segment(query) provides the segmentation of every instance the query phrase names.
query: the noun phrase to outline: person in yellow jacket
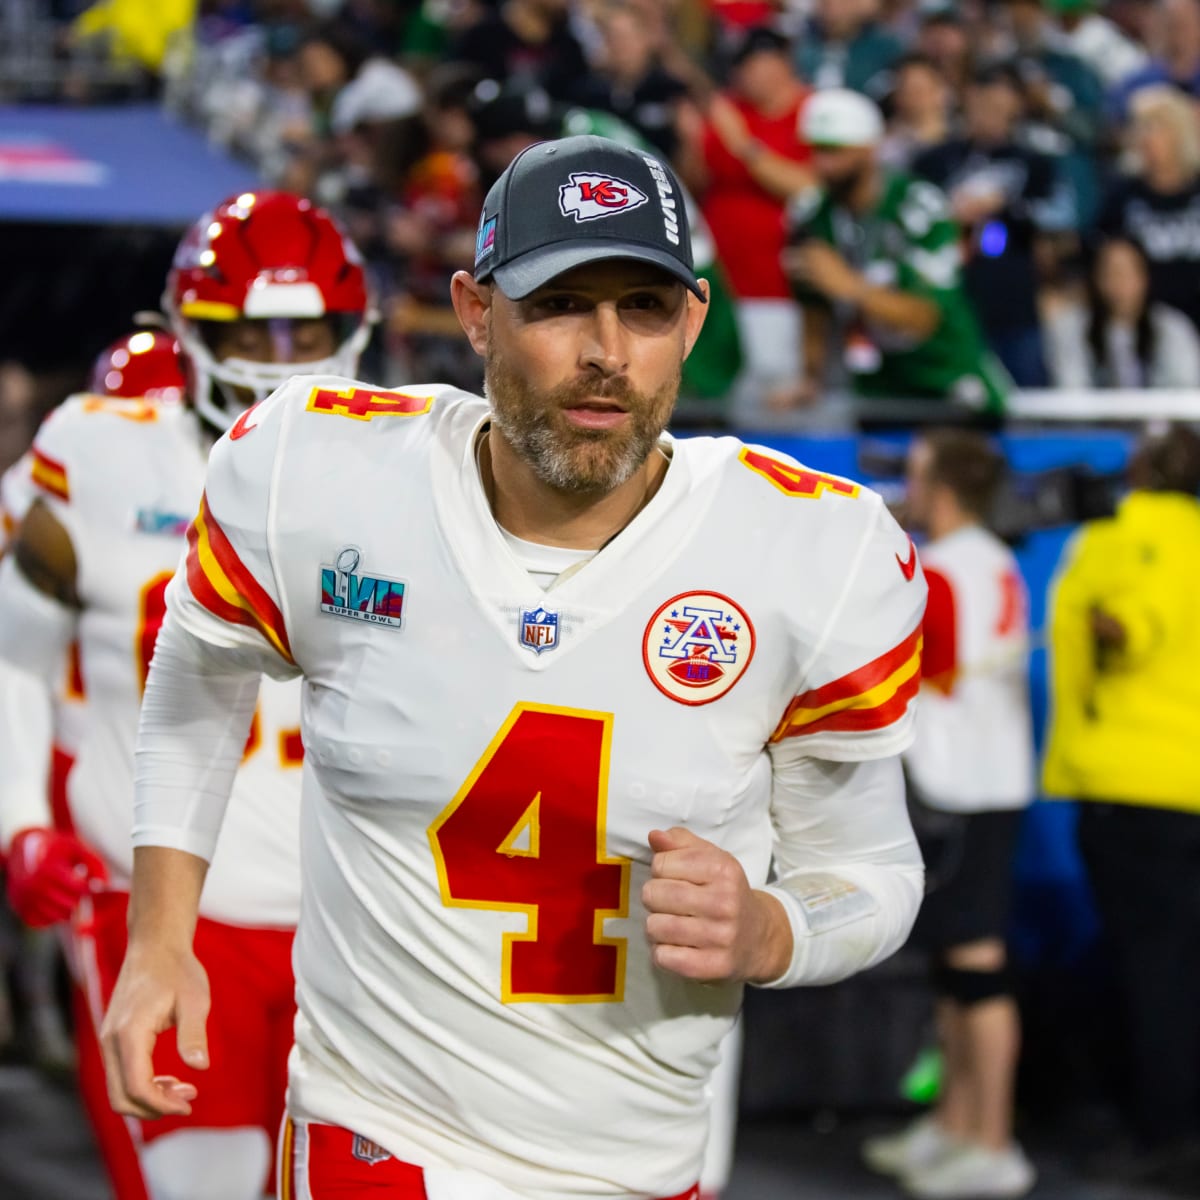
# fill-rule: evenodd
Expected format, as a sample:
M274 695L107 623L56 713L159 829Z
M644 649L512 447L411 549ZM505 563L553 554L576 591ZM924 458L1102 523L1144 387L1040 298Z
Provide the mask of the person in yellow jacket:
M1200 822L1200 489L1200 437L1182 428L1141 442L1130 464L1131 491L1113 517L1085 524L1068 550L1053 593L1049 632L1052 714L1042 777L1046 794L1085 800L1080 813L1079 842L1109 944L1126 1014L1132 1112L1145 1163L1169 1173L1200 1148Z

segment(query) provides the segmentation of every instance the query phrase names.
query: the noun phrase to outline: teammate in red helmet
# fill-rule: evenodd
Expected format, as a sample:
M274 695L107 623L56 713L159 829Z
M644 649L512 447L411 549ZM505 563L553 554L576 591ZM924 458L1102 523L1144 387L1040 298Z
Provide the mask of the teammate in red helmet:
M32 451L27 477L38 496L20 523L12 552L0 566L0 657L47 681L54 679L66 645L76 638L88 703L66 796L74 832L51 829L45 818L0 830L12 844L25 915L39 922L70 919L98 1023L125 953L135 741L141 697L163 615L167 585L202 497L204 468L212 442L242 411L299 370L353 370L369 333L370 306L360 257L329 215L298 196L265 192L232 197L196 222L179 247L164 298L171 329L137 331L108 348L96 363L90 393L70 398L43 424ZM203 1091L187 1112L162 1121L131 1122L141 1178L112 1180L119 1200L259 1200L271 1187L272 1146L280 1124L294 1009L290 956L299 903L297 815L301 756L299 685L264 681L234 784L233 825L204 894L193 943L223 1010L208 1027L216 1046ZM184 1070L173 1036L159 1039L153 1053L158 1073L179 1076ZM204 539L204 553L224 555L218 540Z
M172 334L158 329L140 329L118 339L102 351L94 362L87 389L93 394L160 402L180 402L184 397L187 385L180 344Z
M181 345L192 375L191 398L199 414L220 430L229 427L247 404L263 398L295 373L295 363L304 362L305 372L351 374L368 340L372 310L368 301L367 280L358 252L329 215L306 199L282 192L258 192L231 198L194 224L178 247L162 302Z

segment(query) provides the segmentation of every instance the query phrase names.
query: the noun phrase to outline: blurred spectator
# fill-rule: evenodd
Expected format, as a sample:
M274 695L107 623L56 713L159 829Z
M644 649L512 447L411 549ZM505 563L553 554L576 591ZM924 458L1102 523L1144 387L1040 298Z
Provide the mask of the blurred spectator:
M397 140L419 113L424 98L414 78L395 63L375 53L370 43L342 22L330 21L311 26L303 35L296 55L300 81L310 100L315 139L298 145L280 180L286 190L312 195L329 204L344 202L348 194L355 193L354 208L372 206L374 193L397 154ZM351 217L354 236L369 240L360 223Z
M1128 1056L1128 1096L1144 1156L1134 1154L1126 1165L1145 1185L1175 1181L1183 1194L1195 1195L1200 1110L1200 899L1200 756L1196 749L1196 716L1200 709L1200 618L1194 582L1200 573L1200 437L1179 427L1143 441L1129 463L1131 491L1111 518L1086 523L1066 551L1053 595L1050 619L1052 714L1044 765L1046 793L1080 800L1079 841L1106 935L1109 956L1124 1003L1125 1028L1114 1033Z
M798 74L816 88L845 87L879 96L886 90L889 70L902 53L901 43L879 22L881 0L815 0L813 18L795 45L794 59Z
M1104 93L1100 78L1073 52L1047 15L1040 0L1005 0L1004 13L1012 42L1011 53L1025 86L1031 116L1085 144L1095 142L1103 121Z
M299 49L300 74L304 85L334 132L345 132L364 122L380 122L412 116L420 110L423 96L414 78L391 60L376 53L371 45L341 22L331 21L311 28L304 36Z
M565 98L587 73L588 68L582 47L570 25L568 0L505 0L494 8L490 8L478 23L463 32L449 48L447 58L476 65L484 77L544 87L551 96Z
M1170 86L1144 87L1133 99L1131 136L1139 173L1116 183L1106 198L1097 221L1098 231L1102 238L1126 238L1140 247L1150 264L1150 298L1182 311L1200 328L1200 138L1194 102Z
M602 46L600 58L590 71L575 82L569 96L575 103L612 112L638 131L645 140L671 159L675 156L679 139L677 128L680 106L687 98L687 84L664 69L660 59L660 40L669 34L665 27L648 22L645 13L628 2L617 2L606 8L600 23Z
M1113 88L1146 65L1148 57L1146 49L1130 38L1113 22L1096 10L1102 6L1102 0L1047 0L1047 7L1054 16L1064 47L1086 65L1107 88Z
M294 159L305 154L317 136L313 106L301 78L298 54L300 32L296 25L286 24L253 27L211 43L199 43L191 76L174 87L171 100L180 108L191 108L206 125L212 140L253 161L266 179L276 183L283 179Z
M449 280L457 269L470 269L474 260L476 226L483 195L471 152L474 130L469 111L476 80L475 69L457 64L445 64L434 69L426 80L427 102L420 127L412 134L410 163L388 186L382 238L396 266L400 291L390 306L388 325L392 333L407 338L404 356L407 374L420 378L442 378L465 387L477 383L476 365L463 355L461 333L449 303Z
M520 152L536 142L561 136L562 106L555 103L544 89L519 82L502 83L488 78L475 89L468 111L474 132L473 147L481 187L485 193Z
M905 1191L913 1197L1021 1197L1033 1186L1035 1171L1013 1138L1014 1085L1020 1035L1006 949L1015 847L1022 814L1034 793L1034 748L1028 684L1028 603L1018 564L1011 550L986 527L1004 472L1004 459L981 435L962 430L936 430L915 439L909 453L905 512L909 523L929 536L920 553L930 593L923 624L922 686L915 741L904 756L914 819L926 864L927 892L912 939L932 954L938 1032L945 1065L936 1110L900 1133L867 1141L863 1156L874 1169L900 1176Z
M1144 87L1159 84L1169 84L1193 96L1200 96L1200 0L1155 0L1155 4L1146 6L1153 14L1149 32L1149 43L1153 56L1151 61L1120 84L1112 94L1111 109L1116 121L1121 123L1126 119L1132 98Z
M884 128L879 110L866 96L844 89L815 93L804 110L804 135L813 147L813 163L822 186L794 201L792 245L787 254L788 268L804 311L804 379L774 399L780 406L815 404L831 367L828 351L833 322L842 330L845 362L857 390L868 396L952 400L976 410L1000 411L1011 382L986 348L962 288L960 232L938 187L881 167L876 156Z
M955 98L960 97L973 73L974 65L974 49L968 28L962 14L954 3L933 7L922 13L916 43L916 51L936 65Z
M909 54L895 65L887 135L880 149L881 162L898 169L908 169L916 157L929 148L939 146L952 135L953 96L945 78L933 60L919 54Z
M1012 69L1001 64L979 72L966 92L965 135L930 149L914 162L913 171L938 185L948 197L953 216L964 232L967 250L964 284L988 342L1020 387L1043 387L1048 384L1038 312L1039 277L1035 254L1037 237L1048 222L1053 228L1071 223L1051 207L1057 191L1053 162L1044 155L1017 144L1017 128L1024 111L1021 82Z
M766 392L797 375L800 338L797 313L781 263L785 231L785 198L811 184L810 151L798 133L798 123L809 92L793 71L787 40L772 30L760 28L747 32L733 56L729 90L713 98L702 133L699 160L682 164L684 180L697 196L738 303L738 322L746 364L734 405L749 416L761 405Z
M1200 388L1200 339L1190 320L1180 312L1150 299L1148 265L1141 250L1131 242L1116 238L1101 244L1088 280L1087 305L1069 304L1050 313L1046 323L1048 356L1053 386L1077 389L1102 388Z

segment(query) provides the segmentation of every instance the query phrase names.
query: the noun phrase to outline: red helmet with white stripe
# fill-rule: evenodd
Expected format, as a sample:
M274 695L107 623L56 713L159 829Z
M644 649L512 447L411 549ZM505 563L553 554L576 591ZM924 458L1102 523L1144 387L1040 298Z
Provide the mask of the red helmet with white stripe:
M163 330L141 330L120 337L97 356L89 381L88 391L94 394L133 399L142 398L154 402L178 402L183 399L187 386L179 343L173 335Z
M354 375L373 319L365 272L357 250L330 215L306 199L288 193L260 191L229 198L191 227L176 252L163 302L192 374L192 398L199 413L219 428L227 428L247 405L263 397L297 373L297 362L304 372ZM261 324L274 350L268 359L213 351L235 323ZM315 320L328 321L334 334L329 354L316 358L297 352L291 339L298 326Z

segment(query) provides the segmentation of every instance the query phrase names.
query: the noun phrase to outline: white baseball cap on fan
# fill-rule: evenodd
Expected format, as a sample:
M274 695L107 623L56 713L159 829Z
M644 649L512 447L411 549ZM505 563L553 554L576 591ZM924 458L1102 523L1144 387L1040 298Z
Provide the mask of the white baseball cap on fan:
M863 94L846 88L831 88L818 91L811 96L803 107L800 120L802 139L812 146L847 147L862 147L875 145L882 139L884 132L883 117L877 105Z

